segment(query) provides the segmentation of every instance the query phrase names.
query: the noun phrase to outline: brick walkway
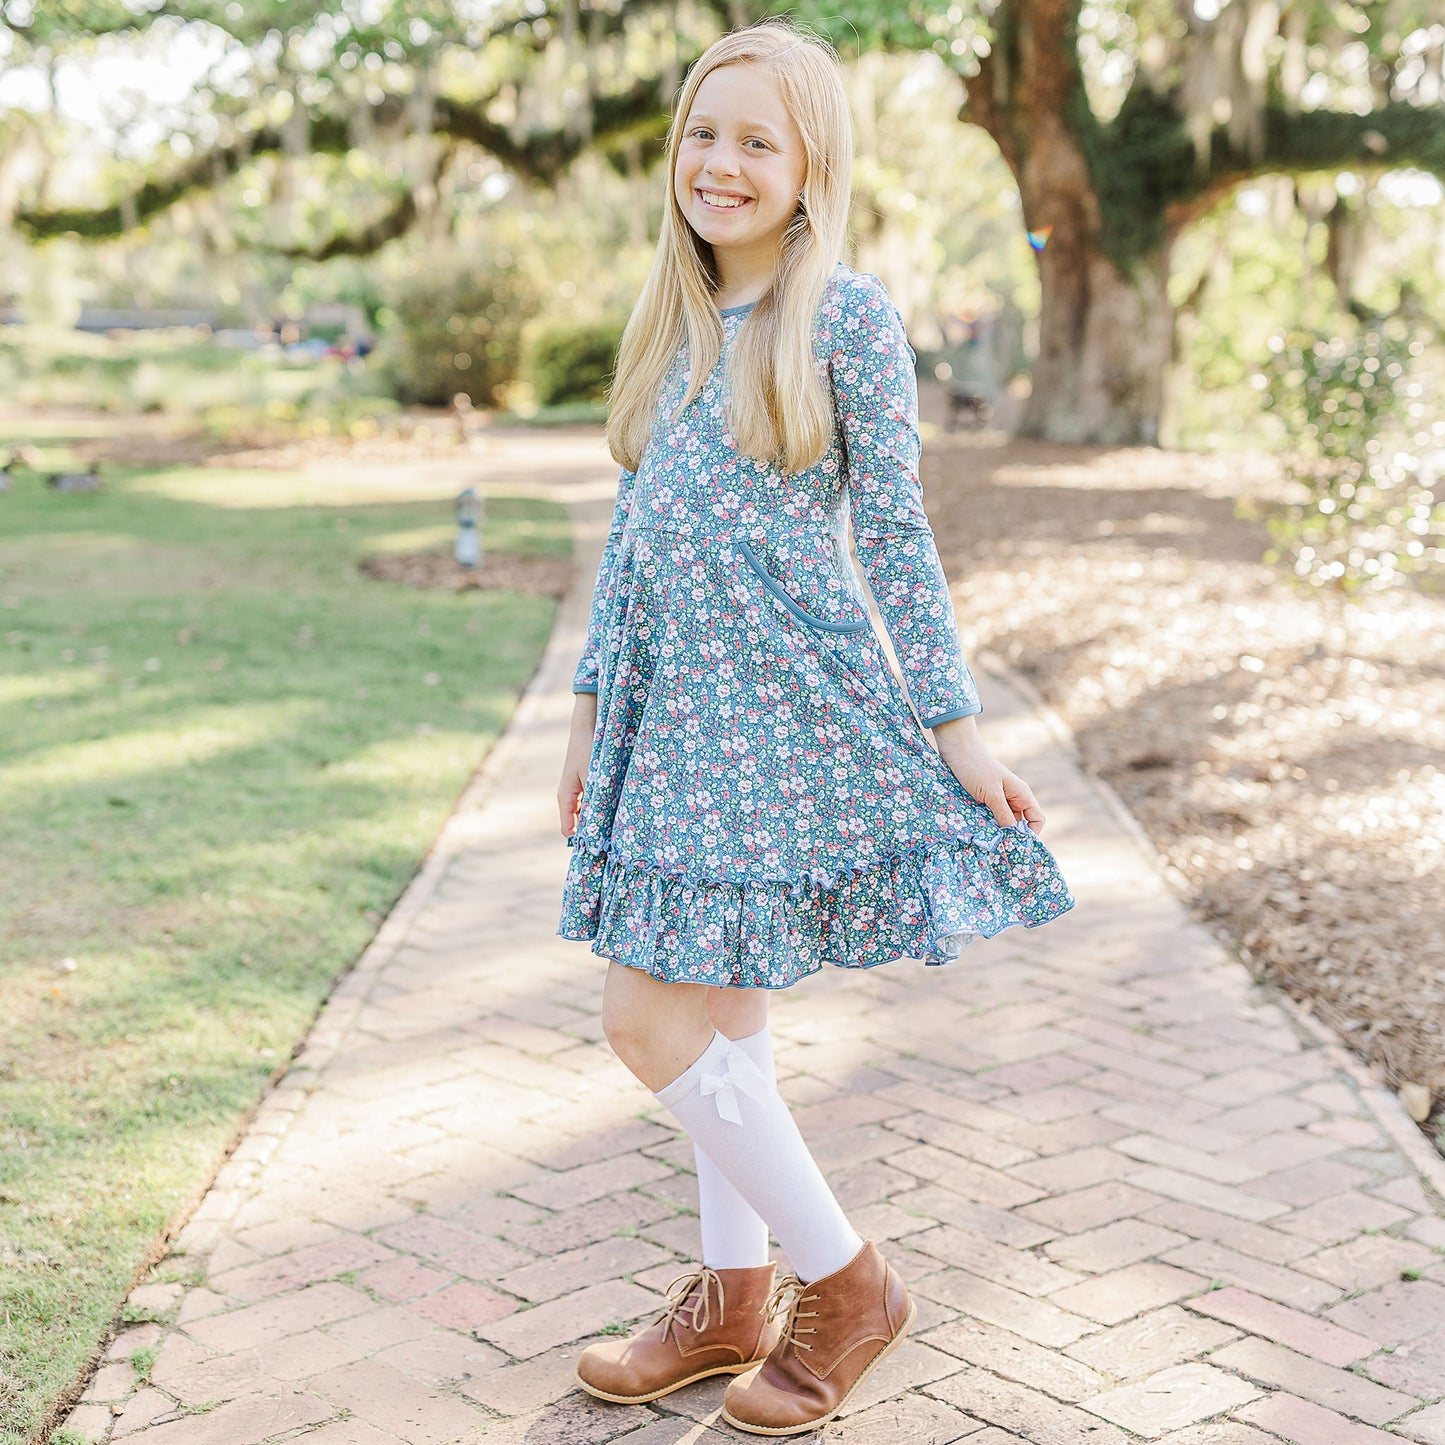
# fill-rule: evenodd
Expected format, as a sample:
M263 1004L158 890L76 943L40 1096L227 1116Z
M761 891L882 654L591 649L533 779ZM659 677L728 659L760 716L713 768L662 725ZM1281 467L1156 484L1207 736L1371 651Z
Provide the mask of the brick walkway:
M859 1230L885 1243L920 1302L917 1329L826 1437L831 1445L1116 1445L1146 1439L1185 1445L1445 1443L1445 1170L1396 1103L1286 1002L1271 1001L1169 892L1120 806L1080 772L1066 737L1006 676L981 667L990 745L1034 785L1050 817L1047 835L1080 899L1075 913L1031 935L1014 930L942 970L902 961L859 976L832 970L774 998L780 1085ZM570 708L570 682L615 471L598 443L573 439L508 441L510 464L574 507L585 584L569 598L535 682L423 871L355 970L340 983L290 1073L268 1097L174 1248L206 1264L203 1286L142 1284L130 1301L165 1321L123 1328L68 1423L85 1438L159 1445L250 1445L298 1438L310 1445L602 1445L677 1445L745 1438L715 1423L725 1381L711 1381L646 1407L605 1406L571 1389L572 1360L597 1330L648 1314L697 1250L690 1148L600 1039L602 961L553 935L566 859L553 801ZM154 1360L140 1388L130 1355Z

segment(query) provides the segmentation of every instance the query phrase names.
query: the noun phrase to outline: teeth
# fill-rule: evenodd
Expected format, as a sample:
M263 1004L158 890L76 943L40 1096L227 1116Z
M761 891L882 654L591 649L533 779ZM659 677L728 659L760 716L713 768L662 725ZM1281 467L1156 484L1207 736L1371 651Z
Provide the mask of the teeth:
M706 202L716 207L725 208L734 208L746 204L746 199L727 197L703 191L700 193Z

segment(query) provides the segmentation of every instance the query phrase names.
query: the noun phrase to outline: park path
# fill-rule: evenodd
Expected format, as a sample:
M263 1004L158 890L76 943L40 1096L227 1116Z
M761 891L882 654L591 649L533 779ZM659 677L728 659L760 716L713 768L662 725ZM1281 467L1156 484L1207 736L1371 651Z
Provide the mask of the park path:
M774 998L780 1087L860 1231L883 1242L920 1302L916 1331L825 1436L830 1445L1118 1445L1146 1439L1176 1445L1445 1445L1445 1170L1394 1100L1292 1005L1263 991L1168 890L1147 843L1110 793L1082 772L1063 728L1007 674L980 658L987 740L1034 785L1050 817L1047 836L1079 898L1075 912L1033 934L1015 930L936 970L905 960L861 975L830 970ZM157 1321L123 1327L68 1422L81 1439L157 1445L478 1445L678 1445L746 1438L716 1422L725 1381L709 1381L646 1407L607 1406L572 1389L574 1356L600 1329L656 1310L662 1289L696 1257L692 1150L600 1039L602 960L553 934L567 856L553 801L595 560L610 514L614 466L592 436L499 440L481 471L562 499L573 510L581 568L530 690L420 873L357 966L338 984L290 1071L267 1096L173 1248L204 1267L202 1284L142 1283L129 1304Z

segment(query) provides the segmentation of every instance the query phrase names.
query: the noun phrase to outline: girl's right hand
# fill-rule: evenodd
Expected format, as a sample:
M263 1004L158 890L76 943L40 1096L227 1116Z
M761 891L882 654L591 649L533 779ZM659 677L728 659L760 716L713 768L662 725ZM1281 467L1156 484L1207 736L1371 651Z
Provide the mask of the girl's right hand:
M576 692L568 744L557 794L562 835L569 838L574 834L587 771L590 764L596 720L596 693Z

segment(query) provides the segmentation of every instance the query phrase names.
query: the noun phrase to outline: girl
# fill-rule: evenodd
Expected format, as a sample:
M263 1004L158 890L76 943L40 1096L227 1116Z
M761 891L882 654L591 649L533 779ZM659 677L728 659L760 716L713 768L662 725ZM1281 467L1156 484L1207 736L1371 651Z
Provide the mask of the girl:
M558 802L571 854L558 933L609 959L602 1014L608 1043L695 1142L702 1266L673 1284L665 1311L638 1335L589 1346L577 1364L579 1384L604 1400L647 1402L706 1375L731 1374L722 1415L739 1430L766 1435L803 1434L827 1422L909 1329L916 1311L898 1274L848 1223L775 1087L767 998L827 964L863 969L908 956L943 965L970 939L1058 917L1074 901L1036 833L1045 820L1029 787L988 754L973 721L981 710L920 493L915 356L883 284L844 265L852 156L851 121L836 54L827 43L776 18L719 38L689 71L667 140L668 194L656 257L621 343L608 426L609 447L624 469L594 594ZM883 658L845 542L850 515L858 553L919 716ZM794 1268L774 1289L769 1229Z

